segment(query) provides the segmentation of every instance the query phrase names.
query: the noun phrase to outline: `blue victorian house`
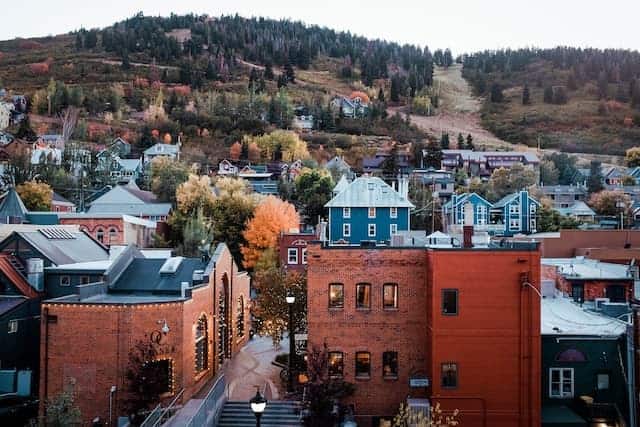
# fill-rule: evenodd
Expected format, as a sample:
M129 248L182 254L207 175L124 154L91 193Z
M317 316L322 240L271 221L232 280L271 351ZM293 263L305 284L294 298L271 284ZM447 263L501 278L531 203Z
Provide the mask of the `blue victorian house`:
M464 214L465 206L469 204L473 206L473 226L489 224L490 212L492 205L491 203L476 193L464 193L462 194L453 194L451 200L443 205L443 214L447 224L452 225L465 225L465 221Z
M521 191L507 195L493 205L492 216L496 218L502 223L504 227L502 235L507 236L512 236L516 234L528 234L535 233L537 228L537 212L541 205L538 201L530 197L528 191Z
M346 181L341 183L342 188L325 206L329 211L329 234L328 238L330 243L359 244L364 241L388 242L394 234L400 231L406 231L410 229L410 210L415 207L407 198L408 188L407 183L401 180L399 185L400 193L377 177L362 176L347 185Z

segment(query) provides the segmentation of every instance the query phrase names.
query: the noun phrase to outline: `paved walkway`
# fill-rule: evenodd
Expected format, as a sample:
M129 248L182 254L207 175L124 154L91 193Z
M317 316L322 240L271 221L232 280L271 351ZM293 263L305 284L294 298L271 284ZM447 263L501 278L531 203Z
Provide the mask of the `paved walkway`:
M229 392L228 401L247 401L256 394L256 386L260 386L268 400L278 400L282 395L280 377L280 368L271 364L277 354L286 352L288 348L288 338L283 339L280 345L280 349L274 350L271 337L261 337L256 335L225 367L224 371Z

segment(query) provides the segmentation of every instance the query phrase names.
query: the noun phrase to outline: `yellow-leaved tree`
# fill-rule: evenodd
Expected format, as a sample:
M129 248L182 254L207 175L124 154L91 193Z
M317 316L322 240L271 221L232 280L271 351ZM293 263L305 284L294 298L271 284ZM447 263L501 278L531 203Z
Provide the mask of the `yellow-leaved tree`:
M253 268L266 248L276 248L278 236L281 232L284 232L299 228L299 216L293 205L274 196L266 196L255 209L253 218L249 220L243 235L247 243L241 249L243 257L243 264L245 268Z
M255 143L260 150L263 159L274 160L281 160L287 162L309 159L310 155L308 151L306 142L301 139L296 132L277 130L276 131L256 137L245 137L251 151L251 144Z
M28 181L17 186L16 190L23 202L26 208L31 211L49 211L51 207L51 203L53 195L53 191L50 185L44 182Z
M177 208L185 215L192 215L200 208L205 215L210 215L215 199L212 189L209 176L199 176L194 174L190 174L188 180L179 185L176 191Z

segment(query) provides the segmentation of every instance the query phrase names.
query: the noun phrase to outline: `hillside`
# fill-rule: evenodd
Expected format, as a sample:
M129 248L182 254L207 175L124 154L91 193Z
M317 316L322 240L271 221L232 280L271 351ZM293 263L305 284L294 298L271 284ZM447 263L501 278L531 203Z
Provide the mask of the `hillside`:
M481 109L481 120L483 127L506 141L525 144L532 147L552 148L568 152L622 155L627 149L640 143L640 53L631 51L561 48L544 50L529 49L512 51L490 51L464 56L463 76L473 85L476 94L486 97ZM523 95L528 90L528 99L523 102Z

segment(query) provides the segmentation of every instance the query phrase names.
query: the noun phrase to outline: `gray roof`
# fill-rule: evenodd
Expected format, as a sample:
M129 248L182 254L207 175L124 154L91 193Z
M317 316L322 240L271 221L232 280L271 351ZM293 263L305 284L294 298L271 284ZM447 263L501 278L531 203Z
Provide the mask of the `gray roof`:
M135 257L115 282L110 286L112 291L167 293L181 292L181 282L189 282L191 287L193 275L194 270L205 270L206 264L199 258L183 258L175 273L160 273L161 268L168 259L158 259L136 258Z
M27 301L26 297L20 296L15 297L11 296L12 297L0 297L0 315L3 315L9 312L21 304Z
M52 200L60 204L64 204L71 205L75 206L75 204L62 196L56 192L53 192L53 195Z
M123 170L134 171L140 168L141 164L141 160L139 159L125 159L117 158L117 161Z
M144 152L145 155L178 155L180 148L178 145L164 144L158 143L147 149Z
M567 185L551 185L547 186L542 186L538 188L545 194L567 193L576 194L586 194L586 190L581 186Z
M563 215L576 216L596 216L595 212L585 203L582 201L578 201L574 203L574 204L567 208L555 208L556 211Z
M20 236L40 252L54 264L59 265L83 262L105 260L109 258L107 249L83 232L77 232L58 227L50 227L46 228L42 228L37 231L17 231L16 234ZM64 238L54 238L48 230L65 230L62 234L58 235Z
M325 207L406 207L411 208L415 207L413 204L381 179L376 177L363 176L356 179L326 204Z
M345 175L342 175L340 179L333 189L333 194L336 195L338 194L349 186L349 182L346 177Z
M485 162L487 157L521 156L527 163L539 163L539 158L535 153L527 151L476 151L468 150L446 149L442 150L443 156L454 156L459 155L465 160L480 162L480 161Z
M28 212L20 197L14 187L10 187L8 191L3 197L0 203L0 218L15 217L25 218Z
M170 203L140 203L128 204L124 203L120 204L116 203L105 204L97 203L93 203L88 211L89 214L124 214L134 216L167 216L169 213L172 207Z

